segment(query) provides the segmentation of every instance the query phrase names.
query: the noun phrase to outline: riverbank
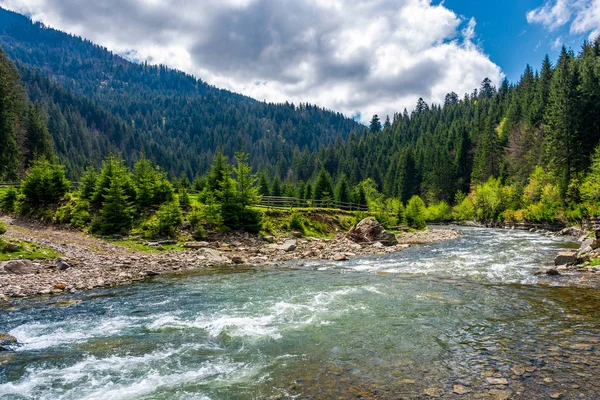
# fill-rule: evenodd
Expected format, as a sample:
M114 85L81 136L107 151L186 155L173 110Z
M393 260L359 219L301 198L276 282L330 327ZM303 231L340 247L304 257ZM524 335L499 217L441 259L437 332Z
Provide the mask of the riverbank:
M356 243L340 233L333 239L297 238L290 235L276 238L236 233L214 235L204 242L190 242L174 250L147 252L132 247L130 242L108 241L77 231L63 229L10 217L2 217L7 226L6 239L29 242L51 249L61 255L58 259L44 260L16 260L0 263L0 303L18 298L65 293L128 284L159 275L186 272L224 265L246 265L261 266L278 264L295 259L343 261L356 257L399 252L416 243L429 243L456 239L460 233L451 229L437 229L424 232L401 234L397 236L398 244L391 246L384 246L379 243ZM161 243L154 246L162 247Z

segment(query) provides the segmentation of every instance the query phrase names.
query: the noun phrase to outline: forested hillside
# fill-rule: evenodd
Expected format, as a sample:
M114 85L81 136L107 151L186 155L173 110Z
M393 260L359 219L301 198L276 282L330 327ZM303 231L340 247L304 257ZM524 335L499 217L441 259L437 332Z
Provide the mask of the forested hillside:
M347 141L324 148L304 161L306 166L321 162L336 179L346 175L352 185L371 178L386 197L399 197L406 203L414 194L423 197L429 204L442 200L452 204L458 194L482 193L489 189L494 200L478 198L472 201L494 202L494 209L489 217L499 218L504 210L531 209L524 215L526 220L545 207L544 212L534 219L545 220L561 217L557 211L568 205L576 217L582 212L573 205L583 202L588 204L586 212L590 212L600 198L595 182L600 180L600 71L600 39L592 43L585 42L577 54L565 47L554 65L547 56L536 71L528 65L518 83L511 84L504 80L498 89L487 79L473 93L460 97L454 93L447 94L444 105L429 105L420 98L413 112L398 113L382 125L375 117L367 135L352 134ZM293 175L299 179L308 179L302 164L294 164Z
M250 163L256 168L266 168L272 175L278 169L282 176L290 165L294 152L311 152L331 143L338 137L343 139L360 125L340 114L307 104L269 104L211 86L189 75L166 67L132 63L90 42L32 22L26 17L0 8L0 44L11 59L17 63L31 99L41 105L60 158L66 165L71 176L76 177L83 171L87 158L99 163L110 151L122 152L130 164L142 151L173 176L186 175L191 178L206 171L219 144L230 158L240 148L250 153Z

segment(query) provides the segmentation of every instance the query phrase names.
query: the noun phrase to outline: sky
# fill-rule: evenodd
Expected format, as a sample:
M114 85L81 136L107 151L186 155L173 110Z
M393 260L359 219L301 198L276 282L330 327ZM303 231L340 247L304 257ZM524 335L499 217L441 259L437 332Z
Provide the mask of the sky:
M0 0L0 6L24 14L55 28L87 38L131 60L165 64L192 74L213 85L271 102L308 102L338 111L367 123L373 114L383 116L413 108L419 96L429 103L442 103L446 93L453 91L461 95L472 92L486 76L497 85L506 77L513 82L517 81L528 63L538 69L546 53L555 61L563 43L577 51L584 40L600 35L600 0L502 0L496 1L440 0Z

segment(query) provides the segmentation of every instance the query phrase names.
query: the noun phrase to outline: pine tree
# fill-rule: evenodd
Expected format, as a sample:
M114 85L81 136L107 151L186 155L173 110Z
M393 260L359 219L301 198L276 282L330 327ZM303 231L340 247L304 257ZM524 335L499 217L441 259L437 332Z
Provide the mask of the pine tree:
M552 169L555 173L559 180L559 184L562 194L566 193L572 175L579 165L580 146L581 142L579 137L577 122L579 107L577 88L577 72L574 66L573 57L563 45L560 57L552 78L548 101L548 106L545 114L546 152L546 156Z
M38 103L34 105L30 105L27 113L26 124L26 129L25 146L27 150L26 159L26 164L29 165L34 158L43 157L51 161L55 158L52 144L52 140L48 131L47 124L42 115L42 111Z
M334 194L334 198L337 203L351 203L349 183L347 178L345 174L342 174L338 180L335 189ZM343 209L344 207L339 206Z
M320 169L315 185L314 190L313 199L318 200L331 201L333 198L333 193L334 195L332 180L330 174L323 168Z
M252 205L254 205L260 202L260 195L256 186L257 180L256 176L252 174L250 166L248 164L248 155L242 152L238 152L235 157L237 165L234 169L235 179L235 184L237 191L239 201L243 208Z
M122 176L116 176L111 182L103 197L104 199L100 213L101 217L99 224L99 230L103 235L118 234L125 234L129 232L131 228L133 215L131 206L124 189L125 184L121 180Z
M377 114L374 114L372 118L369 127L369 131L372 133L376 133L380 132L382 128L380 120Z

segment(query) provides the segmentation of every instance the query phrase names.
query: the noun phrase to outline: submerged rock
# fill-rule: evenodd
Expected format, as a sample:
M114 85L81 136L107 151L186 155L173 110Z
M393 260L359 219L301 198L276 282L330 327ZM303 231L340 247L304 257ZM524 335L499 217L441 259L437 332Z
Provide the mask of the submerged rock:
M379 242L385 246L393 246L399 243L396 237L393 233L388 231L377 221L374 218L370 217L362 220L357 225L353 226L347 234L347 237L356 242Z

